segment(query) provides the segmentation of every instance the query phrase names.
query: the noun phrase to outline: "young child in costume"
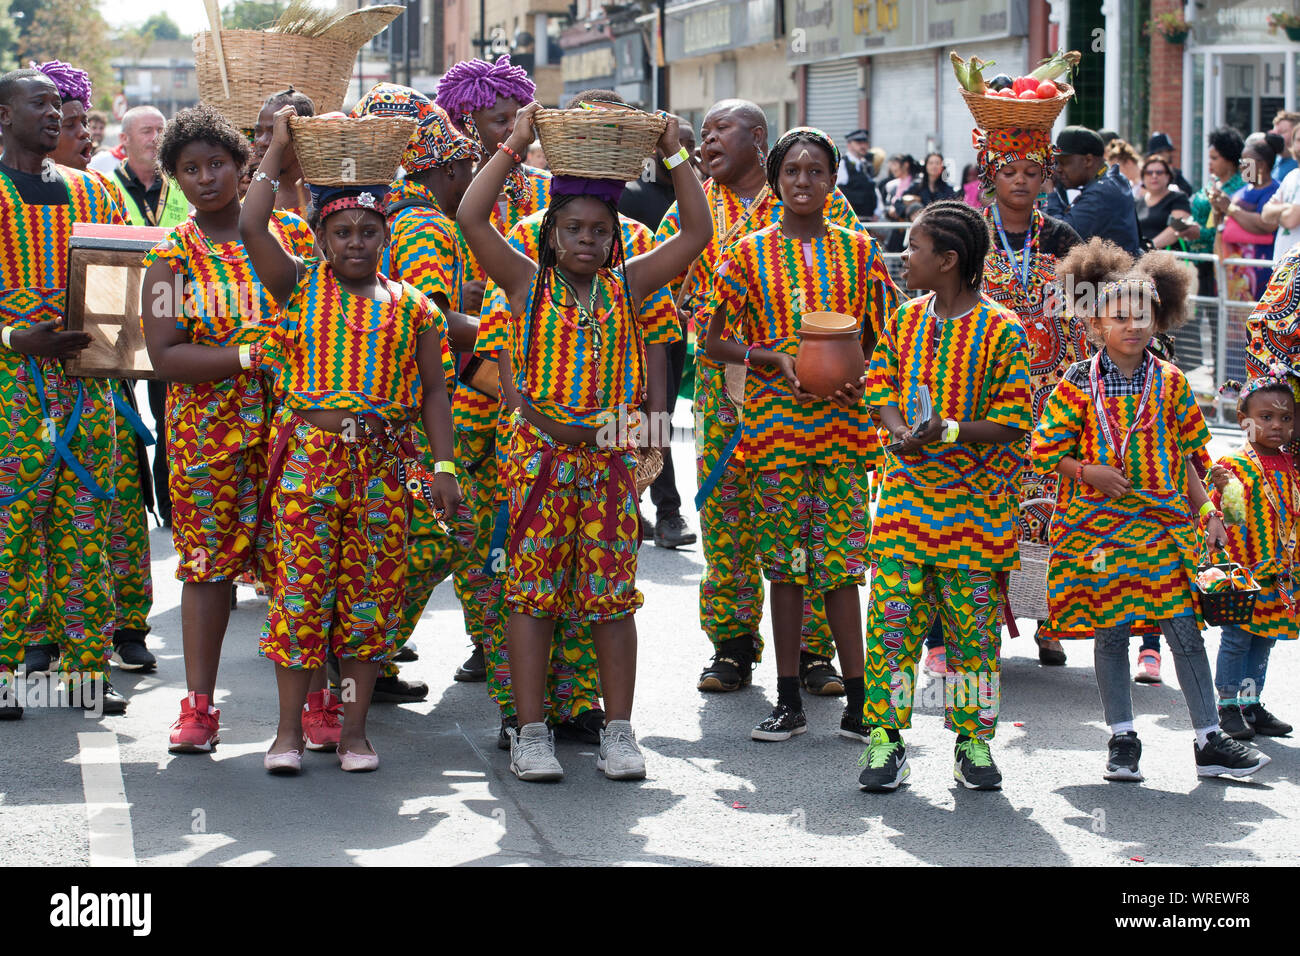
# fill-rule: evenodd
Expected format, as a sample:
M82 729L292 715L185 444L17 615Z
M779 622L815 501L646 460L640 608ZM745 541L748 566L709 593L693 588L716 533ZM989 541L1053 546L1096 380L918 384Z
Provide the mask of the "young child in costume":
M181 626L188 693L171 731L169 749L175 753L208 752L219 742L219 711L213 705L220 654L229 618L233 581L246 572L264 573L256 539L258 509L264 491L274 403L261 373L251 368L252 351L263 344L278 315L279 304L259 280L239 235L238 177L250 154L245 138L211 107L182 110L167 126L159 147L159 160L166 174L173 177L196 211L146 256L144 329L151 360L160 379L168 383L165 430L168 434L173 540L179 560L176 575L182 583ZM275 240L297 257L310 255L314 238L303 219L280 209L271 221Z
M388 236L383 200L388 184L321 190L313 194L319 261L289 255L267 228L274 192L267 170L278 170L289 138L289 105L277 112L273 140L249 189L240 218L240 232L254 267L271 295L286 307L266 350L269 369L276 375L283 405L277 416L270 476L276 562L270 608L261 643L262 654L275 663L280 700L280 727L264 762L269 772L299 771L303 746L300 715L314 671L324 666L327 646L339 660L343 684L343 724L337 748L345 771L375 770L379 759L364 732L371 693L382 663L394 654L402 620L410 494L425 492L445 515L453 515L461 499L452 462L451 414L445 386L437 309L410 284L392 282L377 271ZM432 476L425 474L411 440L412 422L420 417L436 460Z
M630 474L637 458L624 441L596 442L602 424L630 419L644 398L646 380L641 303L681 270L709 239L710 225L703 194L682 150L672 172L685 215L681 236L625 264L615 202L623 183L558 177L541 231L541 260L536 264L510 246L490 222L490 210L504 180L533 138L534 103L520 112L508 138L475 178L457 213L462 232L478 261L506 293L513 317L511 355L518 358L511 377L521 405L513 420L505 471L511 525L504 596L510 608L508 642L519 730L510 729L512 772L526 781L562 778L542 702L555 620L563 617L591 622L607 713L597 766L613 779L641 779L646 769L630 723L635 683L636 631L632 616L643 600L634 583L640 536L636 490ZM676 121L670 118L660 142L667 149L678 147Z
M558 737L597 745L605 717L601 704L595 653L589 623L564 619L556 623L560 634L553 642L546 696L548 721ZM476 352L499 365L502 386L496 443L498 466L503 466L512 415L519 402L509 394L511 308L501 287L489 279L486 289ZM667 344L680 340L680 323L666 288L652 295L641 307L648 377L647 393L655 391ZM488 693L500 709L502 722L497 746L509 749L508 728L517 727L502 612L492 614L498 622L485 643ZM540 260L540 241L543 212L539 211L519 221L508 233L507 242L534 262ZM641 223L619 214L619 226L625 257L633 258L654 248L654 235ZM614 91L594 89L575 94L565 108L607 108L628 105ZM500 574L491 593L499 603L502 594ZM504 490L499 488L499 499L504 502Z
M1200 515L1209 544L1220 548L1226 540L1221 514L1214 509L1194 464L1208 471L1208 430L1183 372L1146 350L1154 332L1167 331L1182 321L1192 274L1168 253L1148 253L1129 273L1114 272L1114 245L1095 238L1069 252L1059 267L1072 311L1084 318L1100 350L1090 359L1072 366L1045 406L1031 446L1035 467L1067 478L1066 491L1053 515L1048 576L1049 625L1064 636L1095 636L1095 670L1110 737L1105 779L1139 781L1141 745L1134 727L1126 650L1135 625L1158 626L1170 647L1195 733L1194 755L1198 775L1250 775L1270 760L1219 731L1214 694L1193 584L1198 550L1196 515Z
M937 613L942 619L946 651L945 727L956 733L954 777L969 789L998 789L1002 780L988 746L996 731L1000 697L999 660L1006 573L1017 565L1017 494L1021 438L1031 425L1026 335L1016 317L980 294L990 235L979 213L960 201L940 201L929 206L911 228L903 262L906 286L933 291L904 304L887 323L870 362L866 398L897 445L889 454L871 536L872 575L866 646L867 700L863 723L872 728L858 783L864 791L894 791L911 774L900 731L909 727L919 653ZM928 390L934 414L921 420L922 388Z
M1265 709L1261 701L1271 651L1276 641L1297 639L1297 621L1294 596L1297 549L1300 539L1300 481L1292 455L1283 449L1293 441L1296 405L1287 368L1278 364L1269 375L1250 379L1245 385L1227 383L1238 392L1237 417L1247 436L1241 449L1221 459L1209 475L1216 489L1210 494L1215 507L1229 513L1230 482L1237 481L1245 514L1227 516L1228 558L1249 570L1261 587L1249 623L1222 626L1214 681L1219 693L1218 715L1221 732L1241 741L1256 736L1286 736L1294 728Z
M839 165L838 150L823 132L801 126L784 134L767 156L768 184L782 202L782 220L736 240L717 263L707 346L708 357L748 368L740 450L756 491L757 552L770 585L779 699L771 714L752 729L753 740L780 741L807 730L798 677L805 586L822 591L848 694L839 733L866 741L871 730L863 724L864 684L858 588L866 581L867 472L878 451L863 393L864 375L857 374L828 400L803 391L794 370L803 314L822 310L855 317L865 356L870 354L885 320L898 306L897 292L870 236L827 223L823 211Z
M453 578L474 649L455 674L456 680L475 682L489 679L484 647L500 627L499 604L489 552L500 499L496 424L498 403L470 388L457 389L454 406L458 459L463 476L465 496L460 523L473 535L459 557ZM493 156L512 129L517 112L534 99L536 87L523 68L512 65L507 54L492 62L474 58L453 64L438 82L435 104L445 110L455 126L477 146L481 156ZM544 209L550 197L551 173L521 163L509 172L492 207L491 222L503 237L522 219ZM464 250L466 309L478 316L487 276L469 249Z

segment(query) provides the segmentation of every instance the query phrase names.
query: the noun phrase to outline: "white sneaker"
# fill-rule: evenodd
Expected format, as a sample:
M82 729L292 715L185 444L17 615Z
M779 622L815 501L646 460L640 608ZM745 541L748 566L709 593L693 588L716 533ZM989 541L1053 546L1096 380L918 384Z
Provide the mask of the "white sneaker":
M520 779L526 781L554 781L563 779L564 772L555 755L554 736L544 722L535 722L524 725L516 731L513 727L507 729L510 745L511 760L510 769Z
M636 741L635 734L629 721L623 720L616 720L607 722L606 727L601 730L601 740L596 768L604 773L610 779L620 780L645 779L646 770L644 757Z

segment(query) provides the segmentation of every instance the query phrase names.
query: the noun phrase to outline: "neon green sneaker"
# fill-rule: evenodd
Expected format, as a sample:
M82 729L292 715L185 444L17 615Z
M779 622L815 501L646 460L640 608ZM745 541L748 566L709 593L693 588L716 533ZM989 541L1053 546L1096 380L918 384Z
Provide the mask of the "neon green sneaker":
M859 759L859 765L864 768L859 778L860 789L870 792L892 792L911 775L906 756L906 748L900 736L898 740L890 740L887 730L882 727L876 727L871 730L869 746Z
M969 789L982 790L996 790L1001 788L1002 777L992 758L988 741L973 737L959 737L955 750L954 777Z

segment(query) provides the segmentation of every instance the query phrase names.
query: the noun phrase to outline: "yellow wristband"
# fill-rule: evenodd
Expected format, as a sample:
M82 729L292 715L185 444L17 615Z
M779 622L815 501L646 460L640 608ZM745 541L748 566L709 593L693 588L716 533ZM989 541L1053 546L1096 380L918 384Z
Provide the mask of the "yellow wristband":
M243 369L249 369L251 366L251 345L246 344L239 346L239 358L240 364Z
M12 326L6 325L0 332L0 340L5 348L12 350L11 337L14 331Z
M439 474L444 473L454 475L456 474L456 468L454 463L450 461L445 460L436 462L434 464L433 470L435 474Z
M678 152L664 159L664 165L670 171L689 159L690 155L686 148L682 147Z
M1201 507L1198 513L1198 517L1203 519L1209 514L1216 510L1214 504L1210 501L1207 500Z

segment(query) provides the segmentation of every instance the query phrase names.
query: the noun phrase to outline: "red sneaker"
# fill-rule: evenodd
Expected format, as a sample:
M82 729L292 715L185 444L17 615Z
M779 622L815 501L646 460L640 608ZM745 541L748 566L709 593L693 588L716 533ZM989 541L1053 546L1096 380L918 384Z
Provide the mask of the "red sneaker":
M307 703L302 715L302 725L306 749L316 751L335 750L340 740L342 721L342 708L340 699L325 689L308 695Z
M180 715L171 727L168 750L173 753L201 753L211 752L219 742L219 723L220 711L211 707L211 701L208 696L192 692L182 700Z
M1139 652L1137 662L1137 672L1134 680L1139 683L1158 684L1162 683L1160 674L1161 654L1155 650L1144 649Z

